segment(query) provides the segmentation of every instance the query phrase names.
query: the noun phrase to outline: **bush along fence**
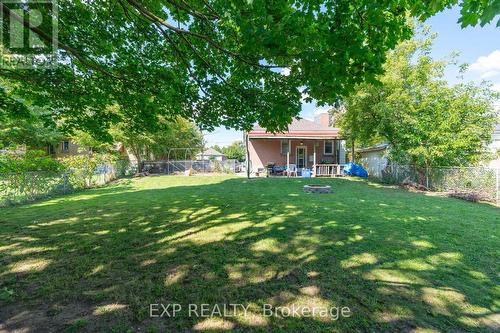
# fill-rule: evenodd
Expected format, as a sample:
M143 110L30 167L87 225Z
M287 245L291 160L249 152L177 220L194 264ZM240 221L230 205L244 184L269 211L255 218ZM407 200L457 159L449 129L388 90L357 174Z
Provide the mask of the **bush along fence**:
M390 165L381 166L376 170L369 170L373 179L389 184L407 185L419 188L423 190L442 192L449 192L451 196L461 197L473 201L482 200L500 203L500 168L478 167L432 167L424 169L409 165L388 164Z
M19 170L10 172L6 172L0 173L0 207L2 207L34 201L40 199L58 195L71 193L83 189L95 187L103 185L115 179L133 174L135 171L130 165L127 160L101 160L94 158L77 157L75 160L68 163L62 162L65 167L46 170L29 171Z

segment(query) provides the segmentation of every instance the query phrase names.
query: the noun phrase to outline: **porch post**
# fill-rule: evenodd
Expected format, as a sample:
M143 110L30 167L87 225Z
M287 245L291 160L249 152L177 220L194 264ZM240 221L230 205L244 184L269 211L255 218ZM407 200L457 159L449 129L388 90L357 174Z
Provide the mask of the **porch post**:
M314 178L316 175L316 141L313 141L313 170L312 174Z
M287 177L290 177L290 171L289 167L290 161L290 154L291 144L291 140L288 140L287 158Z
M250 170L251 164L249 150L249 140L248 133L246 133L244 134L245 138L246 157L246 168L247 178L250 179L250 174L251 174Z

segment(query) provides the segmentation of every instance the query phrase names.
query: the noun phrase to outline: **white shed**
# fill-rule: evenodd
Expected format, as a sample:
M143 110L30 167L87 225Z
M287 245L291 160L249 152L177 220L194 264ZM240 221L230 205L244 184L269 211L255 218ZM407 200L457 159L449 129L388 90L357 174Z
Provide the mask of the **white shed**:
M389 145L386 143L382 143L370 147L357 149L356 152L361 155L359 162L368 172L370 176L378 177L382 177L382 171L388 164L388 149Z

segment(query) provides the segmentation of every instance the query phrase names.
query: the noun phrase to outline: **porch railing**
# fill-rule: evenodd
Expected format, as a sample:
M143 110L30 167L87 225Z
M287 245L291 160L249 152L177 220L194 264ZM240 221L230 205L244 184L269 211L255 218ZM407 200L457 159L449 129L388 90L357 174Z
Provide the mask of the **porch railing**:
M334 176L339 176L343 175L344 164L317 164L313 166L314 174L314 176L318 177L327 176L331 177Z

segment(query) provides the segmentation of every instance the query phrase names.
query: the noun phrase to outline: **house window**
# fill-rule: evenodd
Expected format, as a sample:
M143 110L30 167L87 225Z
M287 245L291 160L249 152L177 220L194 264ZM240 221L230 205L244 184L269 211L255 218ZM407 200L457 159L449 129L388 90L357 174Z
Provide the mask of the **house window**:
M69 150L69 141L63 141L62 146L62 151L64 152L68 152Z
M326 155L333 155L334 149L334 141L332 140L325 140L324 143L324 150L323 154Z
M286 155L288 153L289 149L289 144L288 140L281 140L281 153L282 155Z

